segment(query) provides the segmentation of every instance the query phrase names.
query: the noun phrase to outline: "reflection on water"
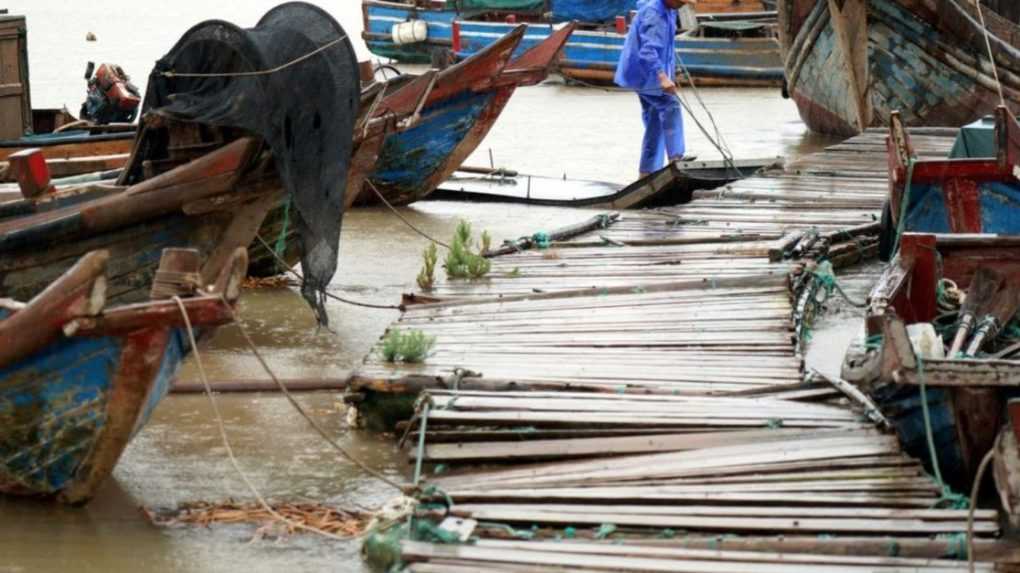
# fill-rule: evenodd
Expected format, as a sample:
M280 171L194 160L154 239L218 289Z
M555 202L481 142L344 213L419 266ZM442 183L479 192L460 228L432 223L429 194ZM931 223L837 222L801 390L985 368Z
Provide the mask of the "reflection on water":
M77 510L18 500L0 500L0 571L199 571L362 570L355 544L336 544L305 536L284 541L249 544L252 528L218 527L211 530L153 528L138 510L139 506L169 507L187 501L249 497L226 458L204 396L173 396L161 405L151 423L130 446L114 476L89 507ZM221 17L249 26L276 1L264 0L213 5L195 0L182 0L160 7L157 19L149 9L127 11L107 0L79 3L38 0L17 0L6 3L13 13L28 13L33 95L38 105L78 107L81 68L86 59L121 62L138 80L190 25L207 17ZM641 126L638 101L632 94L553 85L520 89L469 164L495 164L538 175L627 182L636 174ZM241 465L266 496L291 500L310 499L375 506L395 494L341 459L277 395L231 395L219 397ZM397 313L329 303L334 333L316 330L311 313L295 290L285 289L246 291L241 310L245 324L279 376L286 378L343 377L365 355ZM426 242L383 208L355 209L344 220L340 268L332 287L344 297L391 305L412 288ZM702 94L736 157L800 155L832 142L806 135L793 105L771 89L709 89ZM460 217L471 221L478 232L487 228L498 241L587 219L591 212L487 203L423 202L401 210L407 219L430 235L448 239ZM397 475L407 471L407 464L393 450L390 438L347 432L335 393L301 396L317 418L374 467ZM217 379L266 379L265 373L246 350L235 328L225 327L203 350L210 376ZM360 31L360 4L349 0L327 6L355 37ZM705 159L715 156L706 138L688 121L688 149ZM183 368L182 379L198 380L193 360ZM86 46L82 40L87 30L96 32L101 42Z

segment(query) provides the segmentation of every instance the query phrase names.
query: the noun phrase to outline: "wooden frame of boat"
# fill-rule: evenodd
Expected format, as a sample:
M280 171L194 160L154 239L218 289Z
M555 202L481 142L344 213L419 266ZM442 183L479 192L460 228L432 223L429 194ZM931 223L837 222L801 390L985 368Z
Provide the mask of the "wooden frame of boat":
M108 251L91 251L25 305L9 299L0 300L0 422L0 493L55 497L61 502L78 505L88 502L112 471L131 438L142 428L156 405L167 392L177 367L190 350L183 311L190 325L208 334L213 327L231 322L247 266L247 250L238 247L217 270L215 281L200 290L175 278L199 273L200 254L195 250L169 249L164 252L159 273L153 284L151 302L105 307L111 257ZM170 301L168 294L179 294L182 298Z
M899 110L906 126L961 126L992 112L1000 101L985 41L985 33L971 0L779 0L778 7L780 23L780 39L787 80L785 91L796 101L803 121L814 131L843 135L854 135L871 126L888 125L892 111ZM1020 104L1020 22L1008 20L986 6L983 10L994 60L1006 101L1015 108Z
M997 182L1016 187L1016 170L1020 163L1020 125L1005 107L999 106L995 112L995 138L997 145L996 157L949 159L917 159L908 134L898 113L893 114L887 146L890 169L890 206L893 224L898 225L904 196L907 192L907 186L938 185L944 203L950 229L954 233L985 233L981 207L978 203L981 185L987 182ZM1020 220L1017 220L1015 232L1020 233Z

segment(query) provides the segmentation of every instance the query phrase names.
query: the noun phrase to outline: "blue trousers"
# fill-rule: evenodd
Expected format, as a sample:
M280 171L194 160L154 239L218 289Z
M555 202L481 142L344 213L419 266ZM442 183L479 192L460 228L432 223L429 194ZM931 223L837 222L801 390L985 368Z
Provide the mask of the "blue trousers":
M652 173L665 166L665 158L681 157L685 152L683 118L680 104L674 95L665 93L642 93L638 93L642 108L642 115L645 127L641 156L640 173Z

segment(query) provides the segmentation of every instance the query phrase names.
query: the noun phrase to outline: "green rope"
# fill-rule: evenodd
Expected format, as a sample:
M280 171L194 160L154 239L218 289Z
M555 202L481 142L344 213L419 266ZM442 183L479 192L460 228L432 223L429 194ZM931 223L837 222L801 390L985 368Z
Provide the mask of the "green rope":
M960 532L950 534L940 535L937 537L946 539L948 543L947 552L949 558L957 560L965 560L968 558L967 541L967 534Z
M551 242L549 235L546 232L540 231L533 234L531 238L535 245L538 249L543 250L550 248Z
M896 234L895 234L892 252L895 253L898 251L901 237L905 229L905 225L907 217L907 208L909 204L909 198L911 194L912 181L914 169L916 163L916 159L912 157L908 160L907 171L907 178L905 183L904 192L899 211L899 219L897 222Z
M616 532L617 526L613 524L605 523L607 524L602 524L596 532L594 537L598 540L603 540L607 539L611 535Z
M291 199L289 196L284 204L284 218L280 233L275 243L274 251L278 258L283 259L286 251L286 237L289 229L290 217ZM278 261L277 265L281 264Z
M964 509L969 508L969 499L962 495L954 492L945 482L942 475L937 450L935 444L927 395L927 388L924 370L924 362L920 356L916 356L923 418L928 449L934 477L941 490L941 495L934 505L938 505L948 501L951 508L958 509Z

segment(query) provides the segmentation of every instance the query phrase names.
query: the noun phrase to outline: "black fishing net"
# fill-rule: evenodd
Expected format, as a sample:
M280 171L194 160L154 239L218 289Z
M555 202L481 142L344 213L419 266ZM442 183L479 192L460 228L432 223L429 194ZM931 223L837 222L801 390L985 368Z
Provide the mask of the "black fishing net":
M303 295L315 310L320 324L328 323L324 306L325 290L336 271L347 170L352 150L352 134L358 111L360 86L356 55L344 30L328 13L308 3L290 2L270 10L253 29L242 29L228 22L212 20L194 26L156 65L150 77L142 113L156 113L176 119L242 130L261 136L273 152L274 162L296 208L295 224L302 241ZM142 138L138 155L165 153L158 141L147 142ZM182 74L209 74L204 77L189 77Z

